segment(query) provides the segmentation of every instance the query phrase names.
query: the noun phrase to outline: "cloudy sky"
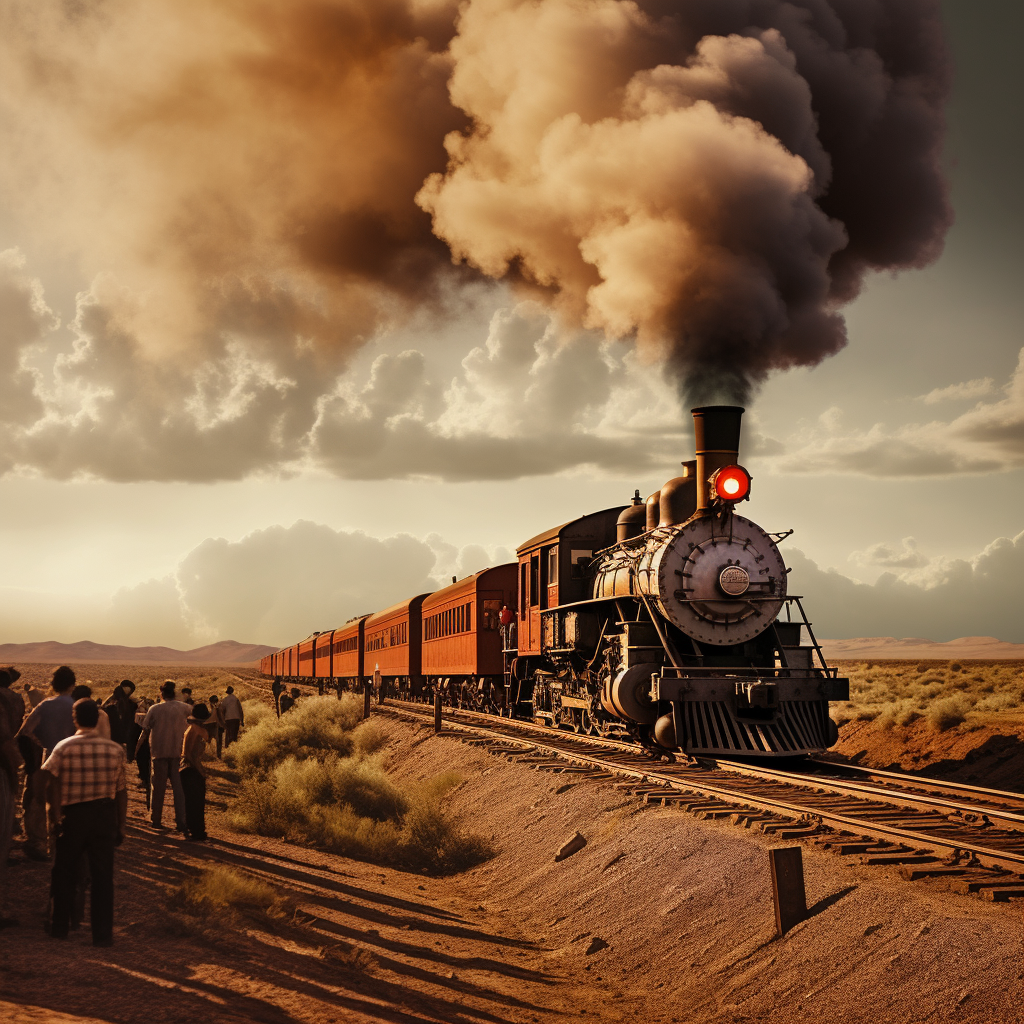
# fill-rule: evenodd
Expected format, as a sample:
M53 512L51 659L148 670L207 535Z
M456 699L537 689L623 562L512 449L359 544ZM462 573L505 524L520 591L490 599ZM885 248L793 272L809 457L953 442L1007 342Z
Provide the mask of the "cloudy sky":
M474 0L457 26L447 2L347 0L238 6L226 3L112 3L72 18L61 4L17 0L0 19L0 643L51 639L190 646L221 638L279 644L512 556L516 545L548 526L656 489L692 451L688 398L746 402L743 460L755 477L748 514L769 530L796 530L782 547L821 636L1024 637L1024 360L1019 36L1024 12L1009 0L942 2L948 64L929 0L861 3L866 28L845 1L805 0L812 19L787 23L784 4L754 25L746 3ZM881 144L856 126L864 110L884 110L897 126ZM832 34L824 12L843 16L850 35L876 32L878 53ZM862 90L850 108L828 114L835 82ZM810 72L810 24L833 47Z

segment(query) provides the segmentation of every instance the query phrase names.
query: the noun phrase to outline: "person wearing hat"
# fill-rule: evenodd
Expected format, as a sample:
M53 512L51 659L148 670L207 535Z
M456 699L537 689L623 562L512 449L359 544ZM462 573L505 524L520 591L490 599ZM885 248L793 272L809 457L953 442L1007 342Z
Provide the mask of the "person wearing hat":
M124 679L114 687L111 694L102 705L102 709L109 717L111 732L111 739L126 749L128 760L132 759L134 744L137 743L138 735L135 730L135 717L138 711L138 704L131 696L135 690L135 685L130 679Z
M207 726L211 713L203 702L192 706L188 721L188 728L184 735L179 773L185 797L185 839L200 842L207 840L205 821L206 771L202 763L202 755L209 737Z

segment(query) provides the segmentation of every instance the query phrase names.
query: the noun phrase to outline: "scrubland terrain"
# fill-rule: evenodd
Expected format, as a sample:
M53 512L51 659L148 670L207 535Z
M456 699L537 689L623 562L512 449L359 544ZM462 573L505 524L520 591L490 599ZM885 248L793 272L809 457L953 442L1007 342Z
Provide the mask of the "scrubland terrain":
M168 665L137 665L85 663L80 664L70 663L79 683L91 686L95 699L105 700L121 680L129 679L136 684L135 699L144 696L152 700L159 700L159 687L167 679L175 680L179 690L189 685L193 690L193 698L196 702L207 701L211 693L223 697L227 685L232 685L240 698L261 696L265 691L266 684L260 680L258 669L250 668ZM14 663L22 675L12 688L20 694L24 683L28 682L45 692L46 697L52 695L49 685L54 666L42 663L20 663Z
M839 663L840 672L850 678L851 701L833 706L832 715L840 725L840 739L834 752L868 765L913 770L996 788L1024 790L1024 662L973 661L853 661Z
M0 1018L13 1022L107 1021L111 1024L179 1024L180 1020L320 1024L354 1021L546 1024L568 1020L678 1022L821 1022L1015 1021L1022 998L1022 924L1018 907L990 904L951 892L944 882L906 884L889 868L869 868L806 846L804 860L810 917L781 939L775 939L765 836L724 823L699 822L679 809L644 806L609 782L539 773L376 709L369 723L360 723L356 699L307 698L279 724L255 689L247 702L248 728L228 764L210 760L209 845L192 844L148 830L141 793L131 788L128 838L117 854L115 947L94 950L85 927L64 944L49 940L41 926L48 882L48 866L17 860L9 872L11 907L22 926L0 933ZM939 733L924 716L907 727L852 719L842 728L925 728L948 738L967 721ZM556 850L578 831L587 844L557 864ZM222 688L221 676L210 672L205 681Z

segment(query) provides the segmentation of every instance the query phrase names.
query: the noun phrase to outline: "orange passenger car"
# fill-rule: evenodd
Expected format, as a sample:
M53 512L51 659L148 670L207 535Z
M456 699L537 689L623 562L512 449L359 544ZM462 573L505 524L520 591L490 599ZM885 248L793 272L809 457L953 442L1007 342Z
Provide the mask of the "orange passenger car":
M365 618L363 644L365 674L372 677L375 667L379 666L382 678L391 685L418 692L422 684L421 657L421 606L428 595L422 594Z
M368 616L364 615L351 620L331 633L331 660L328 679L349 688L358 687L365 678L363 648L364 626Z
M515 607L516 598L517 564L511 563L483 570L428 596L422 603L422 671L428 682L450 681L447 686L469 684L478 687L496 681L501 685L504 671L499 615L503 606Z

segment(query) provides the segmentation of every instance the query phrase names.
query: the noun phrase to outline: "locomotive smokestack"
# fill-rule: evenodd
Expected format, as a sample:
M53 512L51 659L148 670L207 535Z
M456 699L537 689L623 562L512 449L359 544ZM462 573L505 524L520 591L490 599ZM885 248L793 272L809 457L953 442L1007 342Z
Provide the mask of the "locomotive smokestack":
M710 476L718 469L737 462L741 420L744 408L735 406L706 406L693 409L697 466L696 474L697 492L697 511L710 507L710 489L708 483Z

